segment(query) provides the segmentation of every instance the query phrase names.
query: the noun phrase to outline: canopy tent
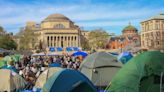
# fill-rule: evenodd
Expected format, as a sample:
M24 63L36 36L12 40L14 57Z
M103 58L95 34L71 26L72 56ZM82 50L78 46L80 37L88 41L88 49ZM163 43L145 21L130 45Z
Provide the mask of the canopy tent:
M44 86L42 90L42 92L97 92L96 88L94 86L84 75L77 71L75 70L63 69L59 71L54 73L48 80Z
M122 67L124 68L120 69L120 70L113 79L112 78L111 84L109 88L107 88L108 92L160 92L160 84L162 84L163 86L161 87L164 87L163 83L164 83L164 81L163 79L160 83L160 77L164 77L160 75L163 73L164 73L164 53L162 53L158 51L148 51L150 52L145 52L140 54L133 58Z
M86 57L88 54L86 52L80 51L78 51L74 53L71 55L76 57L79 56Z
M133 55L129 52L125 52L121 53L118 57L118 61L122 62L124 64L128 62L132 57L133 59Z
M86 57L82 63L80 67L80 71L90 79L94 84L94 85L103 87L108 85L111 80L113 77L121 67L122 66L121 62L117 62L117 58L114 56L106 52L98 52L94 53Z
M35 84L35 88L42 88L44 84L45 84L48 79L49 78L56 72L60 71L62 69L60 68L55 67L53 68L49 68L42 73L38 78Z
M4 69L0 69L0 90L1 92L5 91L9 92L13 92L13 91L25 88L25 85L26 83L24 79L16 73L10 70Z

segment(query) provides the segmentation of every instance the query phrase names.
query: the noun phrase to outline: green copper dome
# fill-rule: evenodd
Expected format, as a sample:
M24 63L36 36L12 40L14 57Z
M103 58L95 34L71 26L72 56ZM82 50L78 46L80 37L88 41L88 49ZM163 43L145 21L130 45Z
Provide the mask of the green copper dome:
M124 28L123 31L123 32L126 31L135 30L133 31L138 31L136 28L129 23L129 25Z

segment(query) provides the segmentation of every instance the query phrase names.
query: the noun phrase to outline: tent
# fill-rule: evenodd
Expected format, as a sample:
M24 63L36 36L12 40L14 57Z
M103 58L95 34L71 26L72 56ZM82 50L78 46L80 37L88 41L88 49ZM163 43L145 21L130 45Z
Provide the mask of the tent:
M49 68L42 73L38 78L35 84L35 88L42 88L44 84L45 84L49 77L50 77L56 72L57 72L61 70L61 68L53 67L55 68Z
M80 67L80 71L90 79L94 84L95 85L100 87L104 87L107 86L113 77L121 67L122 65L122 63L117 61L117 58L114 56L106 52L96 52L92 54L85 58Z
M97 92L97 91L93 84L82 74L79 71L67 69L63 69L59 71L54 73L48 80L44 86L42 90L42 92Z
M88 54L86 52L80 51L78 51L74 53L71 55L76 57L79 56L86 57Z
M129 52L125 52L121 53L118 57L118 61L122 62L124 64L128 62L132 57L133 59L133 55Z
M50 64L47 66L52 67L61 67L61 64L57 62Z
M113 79L112 78L111 84L109 88L107 88L108 92L160 92L160 84L162 85L161 88L164 87L163 82L164 84L164 80L162 80L163 75L164 71L164 53L162 53L158 51L147 51L149 52L145 52L138 55L133 58L122 67L124 68L120 69L120 70ZM161 83L160 81L161 79Z
M24 79L16 73L10 70L4 69L0 69L0 92L5 91L9 92L13 92L13 91L25 88L25 85L26 83Z

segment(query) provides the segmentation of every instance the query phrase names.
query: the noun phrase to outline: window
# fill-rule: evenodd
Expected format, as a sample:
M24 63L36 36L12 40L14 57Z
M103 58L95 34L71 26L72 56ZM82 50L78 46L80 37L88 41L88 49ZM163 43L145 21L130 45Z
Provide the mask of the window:
M53 27L55 28L60 29L62 29L66 27L62 24L57 24Z

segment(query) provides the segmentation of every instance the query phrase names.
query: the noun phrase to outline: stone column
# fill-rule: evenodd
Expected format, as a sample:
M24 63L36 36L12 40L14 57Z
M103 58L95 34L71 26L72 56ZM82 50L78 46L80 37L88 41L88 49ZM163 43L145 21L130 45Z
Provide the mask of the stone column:
M61 36L59 36L58 46L61 47Z

